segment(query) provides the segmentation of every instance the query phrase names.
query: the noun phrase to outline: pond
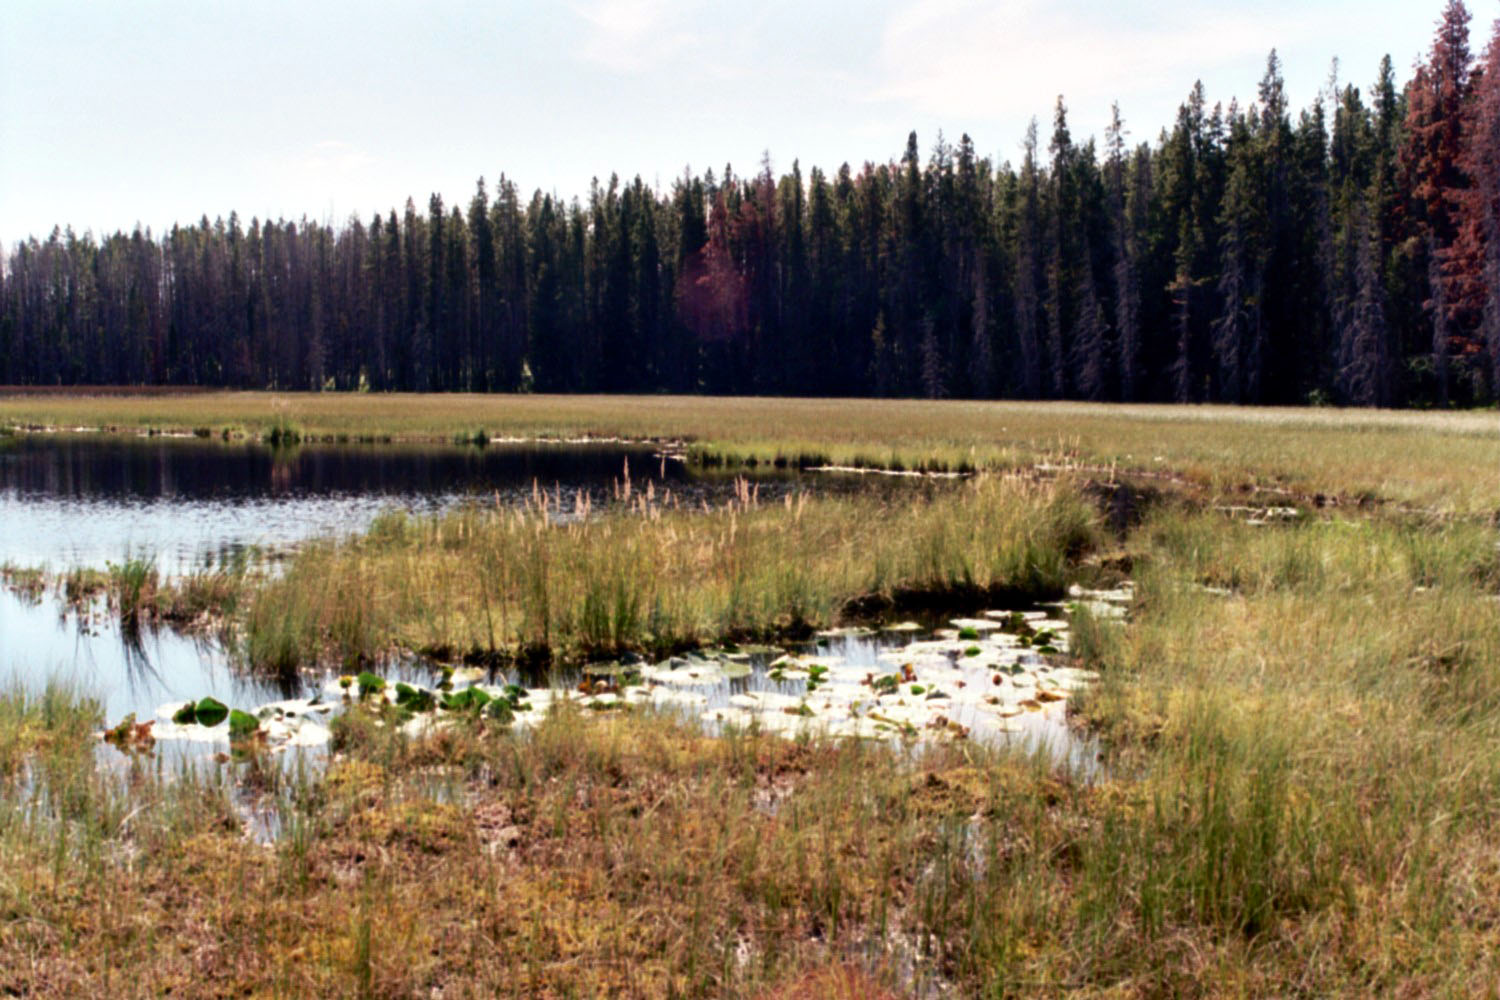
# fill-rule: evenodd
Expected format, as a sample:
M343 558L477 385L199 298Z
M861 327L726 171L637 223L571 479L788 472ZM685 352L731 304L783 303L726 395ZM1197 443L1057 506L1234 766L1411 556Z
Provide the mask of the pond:
M289 449L211 440L76 435L23 436L0 443L0 565L97 568L142 553L168 575L224 562L248 551L281 551L309 538L361 531L384 509L437 512L466 503L522 505L539 489L568 498L585 492L596 511L619 501L626 489L676 495L693 506L724 501L737 489L734 476L700 474L648 448L614 444L449 446L381 445L311 445ZM791 734L812 729L865 738L965 736L1058 743L1076 758L1084 752L1067 733L1063 699L1085 680L1045 655L1066 650L1067 621L1056 607L1026 612L1044 635L1033 649L1030 623L1016 628L1007 610L955 625L941 620L881 631L843 631L782 649L712 651L659 664L641 663L579 687L580 673L554 678L552 689L516 676L463 674L456 683L499 698L511 683L519 724L533 724L551 702L565 697L597 711L640 702L684 712L713 728L754 723ZM129 715L154 722L157 734L215 752L228 744L227 725L173 724L183 705L207 697L263 717L283 746L318 742L300 739L351 699L331 674L274 682L241 673L220 641L162 630L125 628L102 607L69 607L53 589L28 594L5 588L0 591L0 677L61 678L100 698L111 725ZM870 488L856 479L781 470L755 476L754 487L766 501L800 489ZM398 682L441 700L438 667L413 657L379 666L392 699ZM443 714L429 712L418 728Z
M733 476L699 474L648 447L617 444L364 445L312 444L288 448L187 437L80 434L27 434L0 439L0 565L46 569L101 568L133 556L150 559L165 576L224 564L250 551L278 553L310 538L361 532L383 510L435 513L467 503L520 505L540 489L573 500L581 490L598 511L619 498L628 479L632 490L671 494L687 503L718 502L735 491ZM0 595L0 676L66 676L102 698L111 720L131 712L148 719L163 701L209 694L247 704L295 694L237 674L220 643L158 629L126 634L107 614L70 609L50 590L29 599L8 591ZM807 485L795 472L779 471L755 476L755 487L766 500Z
M90 434L44 434L0 438L0 563L61 569L119 562L129 554L147 553L169 575L216 563L250 547L275 551L313 537L362 531L380 511L398 507L417 512L441 511L466 502L520 504L538 490L562 494L570 508L578 490L587 493L596 510L609 505L627 476L636 490L669 491L691 504L731 495L733 476L699 474L647 447L612 444L513 444L477 446L319 444L281 448L245 442ZM820 488L837 488L837 480L782 471L758 474L754 479L763 499L776 498L816 477Z

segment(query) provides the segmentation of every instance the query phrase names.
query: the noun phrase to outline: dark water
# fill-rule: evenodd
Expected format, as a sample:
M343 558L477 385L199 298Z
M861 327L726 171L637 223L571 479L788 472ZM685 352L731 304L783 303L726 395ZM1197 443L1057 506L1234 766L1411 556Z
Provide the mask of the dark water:
M147 556L167 575L222 563L249 549L277 551L311 538L362 532L380 512L396 508L423 513L470 503L520 505L545 490L570 510L581 491L597 511L621 501L627 476L632 497L648 491L693 505L722 502L734 493L734 479L723 475L701 476L647 448L608 444L492 444L486 447L415 445L312 445L276 450L262 444L179 438L71 434L0 437L0 564L64 571L76 567L103 567L131 556ZM212 640L182 636L166 629L124 633L105 612L75 614L50 590L34 602L0 589L0 679L64 677L103 701L111 721L131 712L147 718L164 702L212 695L234 705L254 704L299 694L235 672L229 652ZM754 489L767 501L808 485L809 479L784 472L756 477Z
M299 693L237 672L225 650L214 640L181 635L167 629L144 629L135 634L124 634L113 617L101 609L97 614L64 612L62 603L50 596L34 602L0 588L0 689L14 678L26 683L55 680L100 700L111 722L133 711L142 719L151 718L160 704L212 695L236 706L259 704Z
M184 438L148 438L93 435L42 435L0 439L0 563L61 569L118 562L130 554L149 554L163 572L174 573L213 563L248 547L282 548L311 537L362 531L380 511L396 507L419 512L439 511L466 502L520 504L537 489L560 495L569 511L579 490L587 493L595 510L615 501L628 470L633 496L650 489L694 504L726 498L734 490L731 477L695 475L681 463L654 455L650 449L617 445L311 445L287 449ZM762 499L772 499L800 486L795 473L757 477Z

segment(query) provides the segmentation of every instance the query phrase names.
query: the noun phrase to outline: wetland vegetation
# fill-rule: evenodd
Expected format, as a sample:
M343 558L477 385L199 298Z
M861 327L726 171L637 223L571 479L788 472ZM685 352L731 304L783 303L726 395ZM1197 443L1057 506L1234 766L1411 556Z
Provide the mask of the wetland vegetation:
M91 735L121 722L84 686L22 674L0 696L0 987L24 995L246 994L837 997L844 996L1471 995L1500 987L1492 940L1500 883L1491 848L1500 829L1500 533L1497 417L1124 409L1056 407L1053 438L1041 434L1048 406L953 411L951 437L922 430L943 404L895 404L880 416L908 467L984 438L983 472L955 480L864 477L851 490L758 497L751 477L697 503L674 502L641 472L603 504L563 490L424 513L386 513L351 535L299 542L280 566L199 578L120 567L94 575L122 616L130 593L148 631L157 594L182 590L224 625L251 671L323 677L366 671L392 679L389 697L353 697L327 719L332 741L320 757L256 750L181 760L144 740L106 749ZM763 641L787 649L817 628L1006 609L1129 581L1123 622L1078 607L1054 665L1096 678L1058 703L1090 749L1087 759L983 737L854 739L804 728L710 724L661 700L622 698L611 712L571 696L513 715L437 708L442 724L412 726L388 665L398 651L513 671L529 655L557 663L640 662L649 690L654 662L708 643ZM778 445L773 429L792 403L726 400L695 429L664 400L590 423L593 433L689 441L724 455L736 421L763 458L838 438L833 418ZM894 652L896 698L935 683L915 653ZM959 619L947 643L991 657L984 616ZM11 589L66 588L66 574L7 568ZM171 424L148 400L131 400L143 426ZM523 430L477 414L491 440ZM558 436L587 429L558 419ZM4 645L23 669L25 646Z

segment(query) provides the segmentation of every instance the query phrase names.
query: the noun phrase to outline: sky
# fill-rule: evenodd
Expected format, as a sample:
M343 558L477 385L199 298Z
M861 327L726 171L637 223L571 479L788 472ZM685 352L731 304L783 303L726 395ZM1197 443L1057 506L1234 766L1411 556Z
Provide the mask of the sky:
M585 197L592 178L637 176L664 189L686 169L753 173L767 152L776 171L898 158L912 129L926 156L941 131L951 143L967 132L981 155L1015 162L1031 116L1048 132L1056 97L1064 95L1075 140L1101 134L1117 99L1133 142L1154 142L1196 80L1203 80L1210 102L1252 99L1270 49L1278 48L1294 110L1315 102L1337 57L1339 79L1369 90L1383 55L1391 54L1401 83L1428 48L1443 0L759 0L730 4L690 0L555 0L521 3L162 0L5 0L0 21L0 246L62 226L101 233L239 215L340 222L416 202L424 211L430 192L466 206L478 179L507 174L528 198L534 189ZM1500 0L1470 0L1478 50L1500 10Z

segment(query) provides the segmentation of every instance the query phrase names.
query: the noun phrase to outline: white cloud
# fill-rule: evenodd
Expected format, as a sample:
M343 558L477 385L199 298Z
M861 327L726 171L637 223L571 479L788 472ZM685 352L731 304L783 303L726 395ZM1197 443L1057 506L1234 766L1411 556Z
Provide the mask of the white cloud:
M585 31L577 53L583 60L618 73L635 73L658 66L664 61L697 47L700 39L685 26L692 20L691 5L673 0L593 0L589 3L576 5L572 8L585 24Z
M360 173L378 162L376 158L364 150L352 144L336 140L325 140L315 144L301 156L301 166L303 170L319 175L334 176L345 176Z
M1038 0L938 0L913 3L895 12L887 22L876 61L882 80L871 91L872 99L943 117L1006 121L1031 115L1048 116L1057 95L1062 92L1070 109L1086 109L1085 121L1102 120L1112 100L1119 99L1126 114L1153 129L1170 121L1171 108L1185 96L1193 81L1231 68L1258 67L1272 48L1320 36L1337 38L1330 12L1269 17L1230 7L1204 4L1176 11L1171 18L1156 18L1137 8L1124 15L1108 8L1086 12L1079 5ZM1255 77L1236 72L1233 86L1241 96L1252 96L1257 72ZM1230 97L1210 84L1211 102Z

